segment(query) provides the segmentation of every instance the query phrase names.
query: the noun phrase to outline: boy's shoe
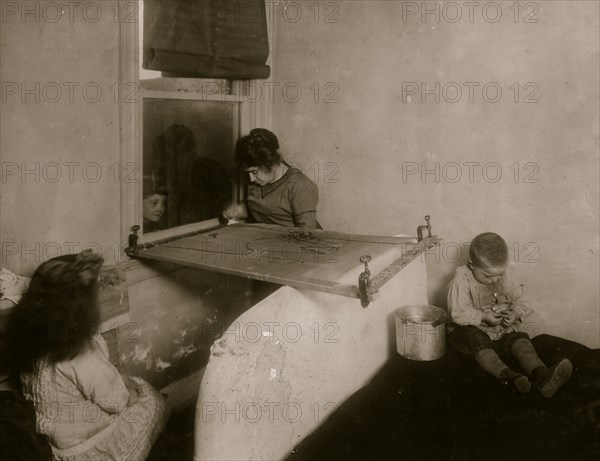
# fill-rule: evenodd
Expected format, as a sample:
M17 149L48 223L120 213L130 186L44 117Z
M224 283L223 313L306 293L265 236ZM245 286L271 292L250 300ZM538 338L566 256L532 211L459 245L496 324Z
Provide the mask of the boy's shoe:
M568 381L572 373L573 367L571 361L565 358L558 362L549 369L543 368L545 369L539 368L533 371L534 380L542 395L547 398L553 397L560 387Z
M529 392L531 384L528 378L524 375L513 371L508 368L506 368L503 372L500 379L504 384L510 385L522 394Z

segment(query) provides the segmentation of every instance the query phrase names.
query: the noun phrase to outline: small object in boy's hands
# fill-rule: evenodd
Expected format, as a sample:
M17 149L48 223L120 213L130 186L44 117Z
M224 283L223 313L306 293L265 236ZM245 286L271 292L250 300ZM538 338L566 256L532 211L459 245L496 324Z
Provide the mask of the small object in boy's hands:
M497 314L502 314L506 312L507 310L506 305L502 304L503 305L496 305L492 306L492 311Z

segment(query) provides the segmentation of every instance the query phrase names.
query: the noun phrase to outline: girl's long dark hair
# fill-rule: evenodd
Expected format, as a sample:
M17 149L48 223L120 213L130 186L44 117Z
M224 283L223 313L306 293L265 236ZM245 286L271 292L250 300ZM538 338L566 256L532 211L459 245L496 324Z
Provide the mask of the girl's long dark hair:
M28 290L14 310L7 327L5 342L2 352L2 366L6 367L13 379L18 379L19 373L32 371L36 362L43 357L47 357L51 363L73 358L84 348L95 333L99 325L98 286L97 280L103 260L101 256L94 254L89 250L76 255L65 255L54 258L40 265L33 276Z

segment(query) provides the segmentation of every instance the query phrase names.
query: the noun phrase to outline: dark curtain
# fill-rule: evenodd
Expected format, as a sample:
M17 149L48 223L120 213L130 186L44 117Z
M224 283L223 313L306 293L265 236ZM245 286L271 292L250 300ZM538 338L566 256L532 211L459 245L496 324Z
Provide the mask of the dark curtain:
M270 67L265 64L269 53L265 7L264 0L144 0L143 68L160 71L170 76L233 79L264 79L270 76Z

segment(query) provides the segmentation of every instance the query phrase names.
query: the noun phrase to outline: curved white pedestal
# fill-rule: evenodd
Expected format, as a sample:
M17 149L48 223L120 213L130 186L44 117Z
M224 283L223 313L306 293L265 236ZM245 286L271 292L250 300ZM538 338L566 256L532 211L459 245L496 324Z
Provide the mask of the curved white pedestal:
M370 380L391 354L395 354L395 334L394 311L398 306L408 304L427 304L426 275L425 264L421 257L417 257L383 287L378 296L366 309L361 308L360 300L317 292L282 287L239 317L221 339L215 342L201 385L196 411L195 446L194 460L274 460L283 458L305 437L311 432L341 403Z

